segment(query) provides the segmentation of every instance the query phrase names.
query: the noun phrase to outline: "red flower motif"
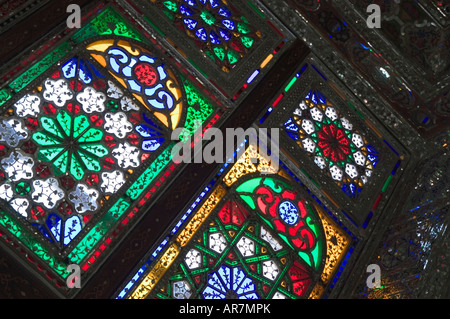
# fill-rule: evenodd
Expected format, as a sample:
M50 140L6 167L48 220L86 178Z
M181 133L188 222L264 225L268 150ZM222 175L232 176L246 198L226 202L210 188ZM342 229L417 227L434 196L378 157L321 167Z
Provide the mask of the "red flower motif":
M147 86L153 86L158 80L158 74L154 67L147 63L140 63L135 67L134 71L136 75L139 82Z
M331 158L334 162L346 160L347 155L351 153L350 144L349 140L342 129L340 129L333 124L323 126L322 130L318 134L319 140L318 145L321 149L325 157Z

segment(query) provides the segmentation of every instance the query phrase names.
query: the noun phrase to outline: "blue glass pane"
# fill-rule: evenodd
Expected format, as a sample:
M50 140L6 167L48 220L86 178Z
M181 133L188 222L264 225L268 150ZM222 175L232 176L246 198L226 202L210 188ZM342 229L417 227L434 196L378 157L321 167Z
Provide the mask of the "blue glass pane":
M228 8L224 7L221 7L219 10L219 15L226 17L230 17L231 15L231 13Z
M186 18L183 20L187 28L191 30L195 29L198 23L198 22L194 20L189 18Z
M180 9L181 14L188 16L192 15L193 13L193 12L190 8L186 7L183 4L182 6L181 4Z
M157 139L147 140L143 141L142 145L142 149L145 151L149 151L152 152L157 150L162 144L165 140L163 138L159 138Z
M78 59L74 57L65 64L64 65L62 68L63 74L65 78L70 79L75 77L77 72L77 67Z
M201 28L197 30L195 34L199 40L206 41L208 36L207 35L207 34L204 28Z
M54 213L50 213L46 221L46 224L52 234L57 242L60 242L61 238L61 232L62 220L58 215Z
M213 31L211 31L210 35L210 39L212 44L220 44L221 42L221 41L218 35Z
M236 26L235 25L234 21L233 21L229 19L224 19L226 20L222 20L222 23L226 28L230 30L234 30Z
M79 217L78 216L74 216L66 220L64 227L64 240L62 244L67 245L79 234L82 229L82 225Z
M231 39L231 35L229 31L225 30L226 29L219 28L219 31L221 36L225 41L229 41Z
M186 3L191 6L196 7L196 5L197 5L195 0L185 0ZM201 0L199 1L202 2Z

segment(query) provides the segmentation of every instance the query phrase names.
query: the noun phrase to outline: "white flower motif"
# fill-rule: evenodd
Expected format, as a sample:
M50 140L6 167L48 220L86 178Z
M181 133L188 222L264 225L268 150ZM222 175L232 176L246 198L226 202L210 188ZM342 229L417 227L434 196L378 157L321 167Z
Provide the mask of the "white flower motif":
M14 106L16 109L16 114L20 117L24 117L29 116L34 117L39 114L40 110L41 101L42 101L39 95L33 94L27 94L14 104Z
M51 209L55 207L58 201L64 198L64 192L59 186L57 179L52 177L45 180L34 180L33 185L34 191L31 196L33 200L37 203L43 204L46 208Z
M28 135L27 131L22 128L22 122L16 119L11 119L9 120L4 120L0 122L0 142L6 142L9 146L14 147L18 146L20 140L27 139Z
M105 109L106 96L102 92L98 92L92 87L87 86L82 92L77 95L77 101L82 104L83 109L86 113L99 112L103 112Z
M24 198L14 198L10 203L11 207L22 216L26 218L28 216L28 212L27 211L30 204L28 200Z
M109 87L107 91L107 95L109 98L116 99L120 99L123 95L123 94L122 90L111 81L108 81L108 85Z
M69 193L69 200L74 203L76 211L81 214L89 211L93 212L98 209L98 205L97 200L99 196L99 192L93 189L89 189L86 185L82 184L78 184L75 191Z
M139 156L139 149L136 147L130 145L129 143L125 142L126 143L121 143L117 148L112 151L112 155L118 160L118 165L122 168L134 167L138 167L140 165Z
M125 137L127 133L131 132L133 128L132 124L128 121L127 117L124 113L120 112L114 114L112 113L106 113L105 118L106 122L104 126L106 132L113 134L117 137L119 138L123 138Z
M47 79L44 84L45 86L45 90L43 94L44 99L50 102L53 102L56 106L61 107L65 105L68 100L72 99L74 95L66 81L62 79L56 81L49 79Z
M8 158L4 158L1 162L2 167L7 174L9 179L13 181L18 181L22 179L29 179L33 178L33 169L34 163L33 159L24 155L19 151L13 151Z
M14 210L24 217L28 217L28 211L27 213L28 208L30 205L28 200L24 198L14 198L14 195L13 190L11 185L6 183L0 186L0 199L1 199L9 203Z
M2 199L7 202L8 202L13 198L14 194L11 185L6 183L0 186L0 199Z
M112 194L116 193L123 185L125 182L124 173L117 170L115 171L110 173L104 172L101 176L103 181L101 185L101 188L102 192Z
M123 111L127 112L133 110L139 111L139 107L128 97L125 96L121 101L121 107Z

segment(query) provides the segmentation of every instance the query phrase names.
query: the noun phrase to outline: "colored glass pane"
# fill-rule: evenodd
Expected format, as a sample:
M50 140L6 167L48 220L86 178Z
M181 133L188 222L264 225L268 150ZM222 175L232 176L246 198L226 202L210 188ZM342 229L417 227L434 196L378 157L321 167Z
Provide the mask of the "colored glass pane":
M0 116L0 221L2 236L32 251L28 260L39 265L39 271L45 271L48 278L64 291L67 287L60 281L68 276L67 263L81 265L85 277L93 273L87 272L107 247L112 246L115 237L134 216L138 215L153 193L157 192L177 166L172 164L171 151L173 144L166 138L176 126L185 126L188 135L209 119L214 123L220 116L211 117L216 108L208 101L211 97L204 88L200 94L200 85L194 78L186 79L171 69L168 60L162 63L163 52L143 39L113 8L109 7L91 14L99 14L69 40L64 42L10 82L9 86L0 92L0 103L7 104ZM123 37L112 40L106 39L92 43L86 40L97 36L112 34ZM142 46L158 50L156 55L134 42L129 44L128 39L142 41ZM181 73L188 74L183 66L179 66ZM120 64L127 58L129 65ZM78 43L75 49L71 43Z
M223 1L187 1L176 0L172 1L155 1L158 7L163 10L170 19L173 20L178 27L185 30L186 34L195 41L196 45L200 47L203 51L217 63L223 71L228 72L254 47L257 40L262 37L261 33L253 27L245 17L241 15L230 3Z
M181 85L181 81L176 77L174 72L170 69L158 58L141 48L132 47L128 42L119 41L118 43L108 40L93 43L88 48L94 58L101 64L107 66L110 71L115 77L120 78L119 82L127 89L161 121L165 125L171 129L175 129L180 123L183 107Z
M304 100L299 103L299 107L295 109L292 116L284 125L285 132L313 159L314 163L337 183L350 198L357 198L363 187L369 180L380 159L380 155L375 148L368 143L363 135L356 130L351 122L340 114L331 102L327 101L325 96L316 90L308 93Z
M105 77L97 66L79 57L73 57L65 62L58 70L42 81L43 84L17 101L13 106L13 114L0 128L1 140L11 150L1 162L1 167L9 179L0 186L0 197L9 203L15 211L28 220L52 243L67 246L82 230L94 214L98 212L110 196L119 193L127 178L132 175L130 169L137 168L144 164L165 140L161 130L144 110L119 89L119 85L111 78ZM12 150L21 143L25 143L29 146L22 151Z
M213 190L208 187L191 207L190 211L198 204L198 210L189 221L187 212L172 231L179 230L172 246L168 247L157 263L155 258L168 241L167 237L152 256L133 278L125 290L118 295L121 299L128 293L131 298L198 299L275 299L320 298L343 259L350 243L350 237L337 226L319 207L305 199L307 193L300 191L284 170L269 176L259 177L262 171L270 171L270 163L258 154L253 147L249 147L236 163L229 169L225 176L220 174L223 183ZM137 286L138 281L152 262L151 270ZM258 158L258 166L252 163L249 158ZM200 201L208 193L208 197Z

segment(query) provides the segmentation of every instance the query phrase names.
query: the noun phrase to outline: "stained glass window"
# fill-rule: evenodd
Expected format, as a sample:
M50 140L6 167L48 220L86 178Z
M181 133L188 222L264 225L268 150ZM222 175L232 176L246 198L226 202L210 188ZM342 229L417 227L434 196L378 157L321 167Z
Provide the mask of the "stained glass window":
M211 183L194 202L189 211L183 214L177 225L123 289L118 293L118 298L135 298L190 299L279 299L321 298L338 275L341 263L351 254L354 237L336 223L320 202L312 199L304 187L288 169L281 169L277 175L268 161L259 155L253 146L249 146L233 166L226 165ZM259 158L259 164L253 164L249 158ZM263 171L275 174L260 175Z
M182 0L141 0L136 2L136 9L144 15L144 19L148 22L185 58L222 94L232 101L241 100L250 87L259 81L268 69L289 46L294 39L288 30L276 22L276 18L268 15L262 4L251 1L201 0L186 1Z
M145 209L153 195L161 188L179 166L171 161L171 150L177 141L171 141L170 134L176 127L183 127L193 134L200 122L210 128L220 117L219 101L213 105L213 97L180 63L172 61L162 48L136 31L112 8L107 8L69 40L60 44L37 64L20 74L6 89L10 94L2 101L0 119L0 237L9 242L17 242L30 262L62 291L69 292L64 280L68 275L67 264L77 264L81 267L83 279L91 276L93 267L104 251L115 244L117 238ZM72 40L79 44L76 48L72 46Z
M361 190L371 176L379 160L379 154L375 148L369 144L359 132L354 130L352 123L338 113L333 105L317 90L308 93L304 100L299 103L299 107L295 109L293 116L285 124L285 132L303 149L314 159L314 163L328 174L344 191L349 197L358 197Z
M194 39L197 45L225 72L229 72L250 50L256 46L256 42L262 37L261 31L255 29L244 16L240 15L232 5L220 0L194 0L190 1L156 1L157 4L171 20L173 20L177 27L183 29L188 36Z
M401 154L401 146L388 133L383 131L374 123L375 119L367 112L363 113L362 109L355 106L357 102L344 89L335 85L336 78L331 79L314 57L310 57L290 78L272 100L258 122L261 127L278 127L281 131L282 152L311 184L321 192L337 209L358 226L367 227L380 205L404 158Z

